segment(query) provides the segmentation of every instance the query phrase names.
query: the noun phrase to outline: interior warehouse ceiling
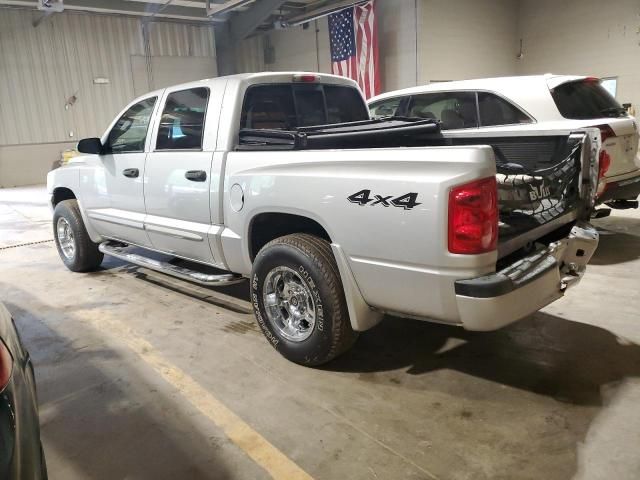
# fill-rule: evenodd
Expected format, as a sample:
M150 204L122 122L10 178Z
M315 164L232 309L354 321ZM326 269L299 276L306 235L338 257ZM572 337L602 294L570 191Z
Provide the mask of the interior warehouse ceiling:
M48 12L43 11L41 21L45 19L47 15L57 11L56 7L69 11L80 11L96 13L117 14L147 17L160 20L165 19L218 24L228 23L232 25L231 32L234 38L245 38L260 31L300 24L336 9L358 3L357 1L323 0L297 0L293 1L279 0L111 0L107 1L99 0L0 0L0 5L37 9L40 4L47 3L53 6Z

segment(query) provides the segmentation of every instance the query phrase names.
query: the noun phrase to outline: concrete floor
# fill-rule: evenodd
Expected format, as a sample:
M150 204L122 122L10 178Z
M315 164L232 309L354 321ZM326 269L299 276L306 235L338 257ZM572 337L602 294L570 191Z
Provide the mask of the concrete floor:
M244 285L210 291L108 259L98 273L74 274L64 269L53 244L45 193L41 187L0 190L0 298L10 309L34 360L38 385L43 439L52 479L257 479L270 477L208 410L219 402L314 479L640 479L640 213L625 211L596 222L601 229L601 244L585 278L569 295L532 317L494 333L472 333L446 326L392 318L361 336L353 351L322 369L308 369L286 362L268 344L254 324ZM189 388L171 378L170 371L188 375Z

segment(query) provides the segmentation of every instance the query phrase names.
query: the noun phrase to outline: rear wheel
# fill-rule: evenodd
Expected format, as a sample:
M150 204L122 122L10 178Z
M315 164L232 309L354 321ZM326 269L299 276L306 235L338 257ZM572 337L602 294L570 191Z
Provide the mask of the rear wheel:
M72 199L62 201L56 205L53 218L54 238L60 257L69 270L76 272L84 272L93 270L99 266L103 259L103 255L98 249L98 244L91 241L83 222L77 200Z
M303 365L314 366L328 362L350 348L358 337L351 327L342 285L337 266L328 241L306 234L292 234L273 240L260 250L254 262L251 285L253 307L258 324L273 347L289 360Z

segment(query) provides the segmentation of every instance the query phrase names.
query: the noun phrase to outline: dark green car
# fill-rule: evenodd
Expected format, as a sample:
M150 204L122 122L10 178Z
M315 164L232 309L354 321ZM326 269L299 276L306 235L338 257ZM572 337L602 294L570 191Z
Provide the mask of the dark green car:
M41 443L35 381L33 367L28 353L22 344L14 323L8 310L0 302L0 480L39 480L47 478L45 459Z

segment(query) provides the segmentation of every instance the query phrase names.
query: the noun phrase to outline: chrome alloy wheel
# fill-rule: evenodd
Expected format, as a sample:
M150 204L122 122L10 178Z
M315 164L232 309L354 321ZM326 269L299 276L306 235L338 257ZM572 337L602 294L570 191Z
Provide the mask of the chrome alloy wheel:
M56 228L57 237L60 248L63 254L68 260L72 260L75 256L75 239L70 225L66 219L60 216L57 221Z
M263 286L263 300L268 318L284 338L294 342L301 342L308 338L313 331L316 320L315 304L311 290L306 283L295 270L284 266L280 266L271 270L266 277Z

